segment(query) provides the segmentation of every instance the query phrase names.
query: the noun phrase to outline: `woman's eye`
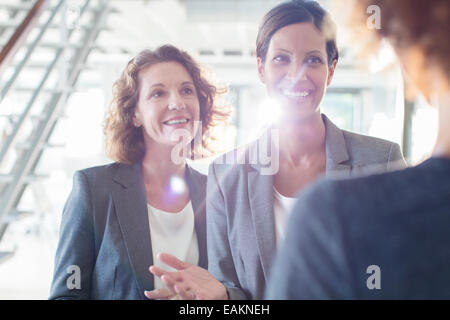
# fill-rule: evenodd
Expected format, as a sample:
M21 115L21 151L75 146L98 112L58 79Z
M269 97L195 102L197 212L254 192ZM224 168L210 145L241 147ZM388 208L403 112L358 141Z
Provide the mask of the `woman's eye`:
M161 97L164 93L164 92L160 90L158 90L154 91L151 95L151 97Z
M275 56L273 59L274 62L277 63L288 62L289 60L289 58L285 56L281 55L277 55L279 56Z
M192 88L186 87L188 88L185 88L181 91L185 94L190 95L194 93L194 90Z
M308 57L306 61L307 64L322 64L322 59L318 57L312 56L314 57Z

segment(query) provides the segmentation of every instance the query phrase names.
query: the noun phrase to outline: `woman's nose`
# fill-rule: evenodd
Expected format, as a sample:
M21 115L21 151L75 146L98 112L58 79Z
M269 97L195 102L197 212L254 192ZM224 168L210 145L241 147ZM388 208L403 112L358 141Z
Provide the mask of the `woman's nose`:
M293 82L295 82L308 79L307 78L307 65L303 63L299 63L295 64L293 63L290 67L286 76L287 78Z
M178 106L176 107L181 108L185 107L185 103L183 97L177 92L175 92L170 95L169 104L169 106Z
M170 100L169 103L172 104L184 104L184 101L181 95L177 92L173 92L170 96Z

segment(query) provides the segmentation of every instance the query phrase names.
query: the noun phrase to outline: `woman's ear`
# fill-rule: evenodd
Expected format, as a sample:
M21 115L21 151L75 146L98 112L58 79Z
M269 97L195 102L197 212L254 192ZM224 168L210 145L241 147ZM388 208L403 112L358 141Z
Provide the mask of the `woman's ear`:
M262 61L261 57L257 57L257 63L258 75L262 83L265 83L264 68L264 63Z
M337 60L333 60L332 64L328 67L328 73L327 86L329 86L330 85L333 78L334 74L337 64Z

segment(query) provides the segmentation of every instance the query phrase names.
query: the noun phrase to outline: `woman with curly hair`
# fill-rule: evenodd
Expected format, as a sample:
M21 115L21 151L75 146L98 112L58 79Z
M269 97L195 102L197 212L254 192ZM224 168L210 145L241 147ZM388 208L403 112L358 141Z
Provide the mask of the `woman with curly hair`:
M377 6L381 19L381 28L367 34L376 36L377 41L385 37L396 51L406 79L422 92L430 104L438 110L438 134L432 157L417 166L400 171L375 175L370 177L344 180L325 180L315 185L300 197L289 221L285 244L281 250L274 268L266 297L270 299L450 299L450 126L450 65L449 58L450 2L446 0L357 0L357 16L364 26L367 19L366 11L369 6Z
M208 130L226 118L228 112L218 106L216 98L221 92L205 78L199 66L187 53L168 44L153 51L147 50L141 52L128 63L119 80L115 82L112 106L107 116L105 130L107 155L116 162L109 165L85 169L75 173L72 191L65 206L62 218L59 243L56 254L54 276L51 288L50 299L145 299L145 290L161 289L166 298L173 298L174 294L168 290L164 291L162 282L147 270L152 265L158 265L157 253L166 252L193 264L207 269L205 200L206 194L206 177L187 165L186 158L192 158L208 148Z

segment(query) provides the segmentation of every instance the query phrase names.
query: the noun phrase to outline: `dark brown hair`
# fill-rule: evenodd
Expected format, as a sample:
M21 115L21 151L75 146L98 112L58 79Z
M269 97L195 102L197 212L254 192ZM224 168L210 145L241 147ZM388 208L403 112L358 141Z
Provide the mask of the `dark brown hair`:
M113 97L110 109L105 119L106 153L111 159L118 162L129 164L142 160L145 153L145 147L142 127L137 128L133 124L133 118L138 100L139 90L138 76L140 71L155 64L162 62L178 62L186 69L192 78L196 89L200 107L200 119L202 124L201 133L201 146L195 146L192 141L191 148L191 158L195 152L204 153L212 150L207 146L210 139L209 129L227 120L229 116L229 110L224 106L219 106L216 101L219 95L226 93L226 88L219 89L206 79L200 66L188 53L170 45L165 45L153 50L145 50L141 52L128 63L120 78L113 84Z
M335 60L339 60L339 55L336 43L336 26L327 11L322 8L316 1L308 0L291 0L280 4L271 9L263 18L259 27L256 43L256 54L264 63L272 36L280 29L286 26L298 23L306 22L314 24L316 28L324 34L326 39L326 48L329 66Z

